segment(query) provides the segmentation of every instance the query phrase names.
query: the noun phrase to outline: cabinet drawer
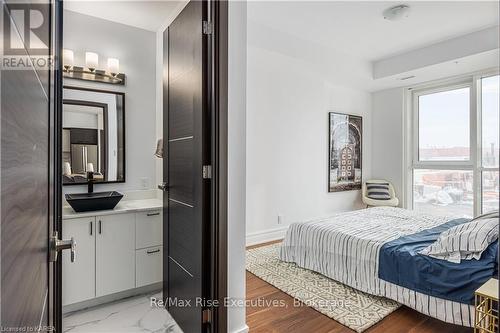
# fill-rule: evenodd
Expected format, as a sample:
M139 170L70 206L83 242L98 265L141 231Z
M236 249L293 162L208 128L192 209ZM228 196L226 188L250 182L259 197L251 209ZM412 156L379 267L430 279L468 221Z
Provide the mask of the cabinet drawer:
M140 287L163 281L162 280L162 259L163 251L162 246L158 246L137 250L136 251L136 287Z
M158 209L159 210L154 210L136 213L136 249L141 249L150 247L154 246L158 246L163 244L162 239L162 231L163 227L162 210Z

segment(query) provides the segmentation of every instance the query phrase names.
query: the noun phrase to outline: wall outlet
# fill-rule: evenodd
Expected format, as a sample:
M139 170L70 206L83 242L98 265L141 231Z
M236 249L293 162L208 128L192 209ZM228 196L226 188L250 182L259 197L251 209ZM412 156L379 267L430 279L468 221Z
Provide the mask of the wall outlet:
M280 215L278 215L278 225L280 225L284 223L284 216Z

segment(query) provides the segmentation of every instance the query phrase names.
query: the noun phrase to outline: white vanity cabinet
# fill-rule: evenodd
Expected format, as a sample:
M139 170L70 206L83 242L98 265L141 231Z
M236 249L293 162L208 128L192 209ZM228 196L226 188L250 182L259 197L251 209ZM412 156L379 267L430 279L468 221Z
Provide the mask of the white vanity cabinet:
M136 261L137 265L136 274L136 287L140 287L160 282L162 281L162 258L163 246L158 246L142 249L136 250Z
M69 214L63 218L63 239L74 238L76 243L76 261L71 263L68 251L63 252L63 306L84 302L80 306L96 298L122 292L129 292L136 288L153 285L162 281L162 256L163 252L162 229L163 224L162 215L162 209L157 207L151 208L144 208L137 211L123 211L91 216L87 213L80 214L76 213ZM82 215L87 217L78 217Z
M160 208L155 210L150 210L136 213L136 249L140 249L148 247L157 246L162 244L162 233L163 227L162 212Z
M129 289L135 288L135 213L129 214L121 214L101 216L96 217L97 226L96 241L96 297L103 296Z
M155 283L162 282L162 257L163 249L162 242L163 222L161 209L136 213L136 287L140 287Z
M69 251L62 251L62 305L66 305L91 299L95 297L95 249L95 217L86 217L82 218L70 219L64 221L62 236L63 239L69 239L73 237L77 245L77 254L75 263L71 263Z

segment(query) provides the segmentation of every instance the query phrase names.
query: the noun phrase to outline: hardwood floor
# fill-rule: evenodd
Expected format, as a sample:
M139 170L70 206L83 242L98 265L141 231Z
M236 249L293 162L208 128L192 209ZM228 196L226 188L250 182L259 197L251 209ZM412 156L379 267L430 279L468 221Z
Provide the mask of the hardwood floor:
M247 289L246 293L247 301L251 301L252 305L247 308L246 320L251 333L347 333L356 332L307 306L294 306L294 299L290 296L250 273L246 272ZM472 329L445 323L419 313L407 307L403 306L366 331L366 333L464 333L471 333ZM270 307L265 306L264 303L275 302L281 306Z

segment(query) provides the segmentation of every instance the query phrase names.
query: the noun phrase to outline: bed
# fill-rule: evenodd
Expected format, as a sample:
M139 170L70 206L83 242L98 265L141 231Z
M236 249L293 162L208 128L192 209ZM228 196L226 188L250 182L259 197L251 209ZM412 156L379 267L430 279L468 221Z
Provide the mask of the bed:
M468 221L464 219L427 215L399 208L385 207L375 207L367 209L337 214L328 218L292 224L288 230L280 250L280 259L287 262L292 262L303 268L309 269L364 292L389 298L425 314L446 322L471 327L474 322L473 291L497 272L497 252L498 242L495 242L481 258L481 262L468 260L458 264L449 263L442 260L429 257L418 253L421 249L435 241L443 230Z

